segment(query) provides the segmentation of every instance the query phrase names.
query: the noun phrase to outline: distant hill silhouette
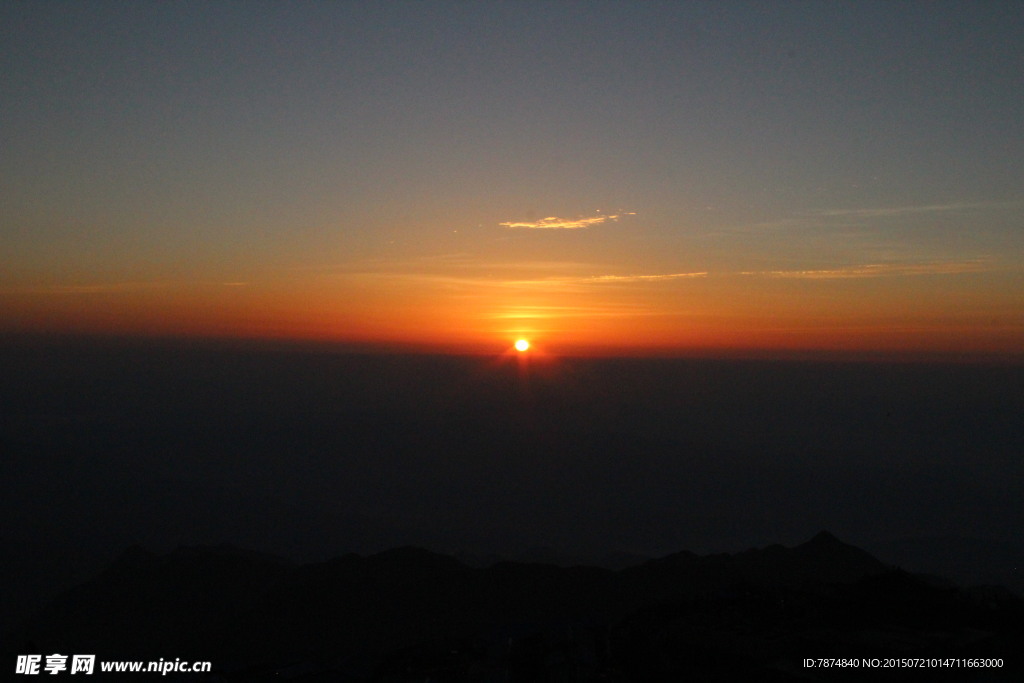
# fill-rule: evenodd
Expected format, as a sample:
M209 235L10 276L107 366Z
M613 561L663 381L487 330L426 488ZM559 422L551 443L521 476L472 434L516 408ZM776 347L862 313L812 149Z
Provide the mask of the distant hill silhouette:
M851 673L803 669L804 657L1003 657L1008 667L1024 648L1024 605L1008 591L952 589L886 566L865 552L824 532L793 548L775 545L733 554L699 556L685 551L618 570L503 561L476 569L452 557L417 548L400 548L364 557L353 554L305 565L228 546L183 547L162 556L133 546L95 578L64 593L7 638L13 653L95 653L102 659L153 659L173 657L212 661L218 672L199 680L244 681L264 679L402 681L443 680L585 681L712 680L831 680ZM1010 679L1011 669L987 670L988 680Z

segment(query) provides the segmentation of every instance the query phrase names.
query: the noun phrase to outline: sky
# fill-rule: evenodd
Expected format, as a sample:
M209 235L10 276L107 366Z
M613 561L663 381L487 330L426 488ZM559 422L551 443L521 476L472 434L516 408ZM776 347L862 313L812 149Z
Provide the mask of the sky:
M712 350L1024 354L1024 37L1024 4L1001 2L489 2L485 3L5 2L0 9L0 331L294 339L462 352L506 349L520 336L545 353L687 353Z

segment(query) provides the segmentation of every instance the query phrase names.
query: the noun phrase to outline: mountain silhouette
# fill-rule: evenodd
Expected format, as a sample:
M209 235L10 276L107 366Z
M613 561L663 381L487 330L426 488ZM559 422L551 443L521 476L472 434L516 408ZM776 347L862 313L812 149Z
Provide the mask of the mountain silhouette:
M1024 606L1012 593L991 590L980 593L944 587L883 564L869 554L824 532L792 549L778 545L736 553L701 556L685 551L619 570L504 561L477 569L449 556L410 546L366 556L351 554L305 565L229 546L182 547L163 555L132 546L96 577L62 594L8 637L9 648L23 654L28 642L39 654L57 652L96 653L100 659L155 659L168 656L213 661L217 676L194 680L261 680L266 677L318 680L672 680L684 676L701 680L802 678L812 680L822 672L803 669L803 658L828 656L1007 657L1011 647L1023 645ZM1010 674L1007 668L985 672L997 677Z

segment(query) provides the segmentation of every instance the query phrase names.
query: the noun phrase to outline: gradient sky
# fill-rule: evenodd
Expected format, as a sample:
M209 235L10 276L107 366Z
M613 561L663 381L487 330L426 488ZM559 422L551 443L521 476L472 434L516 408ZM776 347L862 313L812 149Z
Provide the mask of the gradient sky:
M1011 2L594 2L452 3L4 2L0 7L0 320L2 330L273 337L422 345L457 350L506 348L521 334L551 353L603 349L684 353L697 349L807 349L1024 353L1024 4Z

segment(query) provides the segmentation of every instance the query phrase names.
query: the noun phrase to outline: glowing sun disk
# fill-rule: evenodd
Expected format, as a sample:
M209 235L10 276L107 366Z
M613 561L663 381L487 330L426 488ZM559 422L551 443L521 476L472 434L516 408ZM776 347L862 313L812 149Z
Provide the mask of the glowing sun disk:
M530 344L528 340L524 339L517 339L514 345L515 349L520 352L525 352L530 348Z

